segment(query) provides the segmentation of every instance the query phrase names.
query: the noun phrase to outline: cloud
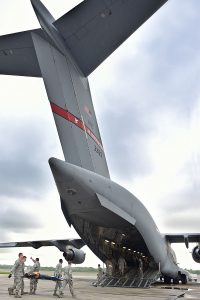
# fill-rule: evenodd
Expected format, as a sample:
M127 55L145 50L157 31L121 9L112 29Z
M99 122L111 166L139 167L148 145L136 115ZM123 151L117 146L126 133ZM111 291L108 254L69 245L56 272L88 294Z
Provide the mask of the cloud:
M200 189L199 185L197 186L192 180L188 178L188 182L185 182L185 186L178 190L170 193L166 196L162 198L164 198L163 203L164 203L163 207L170 213L178 213L187 214L189 211L190 215L188 221L192 220L193 222L193 212L199 211L200 209L200 205L199 201L200 197ZM177 218L178 220L178 216L177 214Z
M150 123L138 113L137 109L134 111L131 109L132 105L129 101L126 104L126 108L122 107L124 101L122 101L122 97L115 95L115 101L109 106L105 112L102 117L102 128L105 133L104 139L105 147L108 158L109 165L113 173L118 175L120 177L126 178L130 178L133 173L136 177L150 172L152 167L150 159L148 155L144 155L144 151L141 149L146 149L146 146L150 138L152 129ZM124 93L125 99L127 95ZM143 138L147 136L147 139Z
M22 209L21 205L16 206L18 205L16 204L15 206L12 202L12 206L5 205L5 202L4 204L1 208L0 215L0 224L1 230L5 230L6 228L10 233L11 231L16 233L21 232L26 232L33 228L35 229L41 227L41 221L35 218L34 219L34 214L30 212L27 212L27 209L23 207Z
M187 210L181 211L176 211L178 210L171 211L167 217L165 215L163 222L166 228L168 228L169 232L175 232L182 233L187 232L185 233L192 232L196 233L196 229L200 227L199 212L199 206L198 209L194 209L192 206L192 209L188 208Z
M48 142L47 135L48 127L44 120L37 118L37 122L34 117L30 118L10 117L8 118L1 118L0 129L0 146L1 150L0 161L0 196L19 198L27 197L38 199L42 198L49 188L49 182L51 182L51 175L48 166L48 146L51 147L51 142Z
M33 204L29 199L29 204L26 203L22 200L17 199L4 198L0 197L0 202L1 206L0 213L0 235L1 237L0 242L4 242L13 241L13 234L22 234L29 233L31 229L32 230L37 230L38 228L42 228L43 224L42 220L39 216L35 217L35 212L34 212L32 208L31 211L29 210L30 204L33 209Z

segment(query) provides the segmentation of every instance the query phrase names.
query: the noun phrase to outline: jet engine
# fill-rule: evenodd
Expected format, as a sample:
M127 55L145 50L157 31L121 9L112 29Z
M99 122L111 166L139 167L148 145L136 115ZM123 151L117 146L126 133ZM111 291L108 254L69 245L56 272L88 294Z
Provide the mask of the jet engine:
M200 248L198 244L192 251L192 257L195 262L200 263Z
M70 261L74 264L80 264L84 262L85 258L85 253L83 251L76 248L68 248L67 246L65 253L64 251L63 255L65 259L65 260Z

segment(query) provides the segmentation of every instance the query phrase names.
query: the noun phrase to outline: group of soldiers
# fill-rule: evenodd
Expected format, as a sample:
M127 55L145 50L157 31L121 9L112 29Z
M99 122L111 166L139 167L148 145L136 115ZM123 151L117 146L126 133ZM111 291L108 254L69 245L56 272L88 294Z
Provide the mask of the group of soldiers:
M125 272L127 268L127 263L124 257L122 256L120 256L116 262L113 258L108 259L105 261L106 267L106 273L104 274L103 270L100 265L101 264L98 264L97 279L97 280L96 284L98 285L104 277L105 276L115 276L117 273L117 275L124 276ZM142 277L143 279L143 262L141 258L138 258L138 273L141 279ZM116 268L119 271L116 273Z
M14 278L14 282L13 286L8 288L9 295L15 295L15 298L21 298L21 295L25 294L24 293L24 284L25 268L25 264L27 257L22 254L24 253L19 253L18 258L15 262L13 267L8 277L11 278L13 274ZM33 259L31 256L31 259L33 262L34 263L29 273L32 274L36 273L34 272L39 272L40 268L40 265L39 258ZM38 280L34 277L31 277L33 278L30 278L30 294L35 294L37 287ZM21 290L21 294L20 293Z
M15 298L21 298L24 293L25 295L24 288L24 278L30 278L30 293L28 294L35 295L36 293L38 281L38 278L40 278L40 265L39 258L33 259L31 256L31 259L34 263L28 273L25 273L25 264L27 257L22 254L24 253L19 253L18 258L15 262L9 275L8 278L14 277L14 283L8 290L9 295L14 295ZM68 265L62 268L63 261L61 258L56 266L54 274L54 278L59 279L56 282L55 288L52 296L57 296L58 298L62 298L64 294L63 292L68 283L69 289L72 297L76 296L74 294L73 286L72 273L71 262L68 262Z
M63 261L61 258L56 266L55 273L54 271L54 276L59 279L62 278L62 281L58 280L56 283L54 291L53 296L57 296L60 298L62 298L64 294L63 292L68 283L69 287L69 289L72 296L73 297L75 297L73 286L72 273L72 265L70 261L68 261L68 265L66 266L62 269L62 265Z
M112 258L111 259L107 259L105 263L106 265L106 274L109 276L111 276L115 274L117 269L119 273L119 275L124 276L125 271L127 267L127 263L124 257L122 256L120 256L117 261ZM139 258L137 259L138 271L141 278L143 277L143 262L141 258Z

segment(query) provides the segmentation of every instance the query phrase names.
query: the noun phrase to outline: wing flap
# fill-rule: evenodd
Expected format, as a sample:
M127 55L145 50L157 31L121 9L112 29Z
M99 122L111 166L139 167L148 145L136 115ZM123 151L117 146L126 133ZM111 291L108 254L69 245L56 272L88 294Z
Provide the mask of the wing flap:
M9 75L28 76L37 77L41 77L41 73L35 51L33 44L31 33L35 32L43 36L42 30L38 29L35 30L27 31L6 35L0 37L0 74Z
M101 1L85 0L69 12L56 21L54 22L54 26L59 30L63 37L66 44L83 73L87 76L96 68L119 46L136 30L164 4L168 0L107 0Z

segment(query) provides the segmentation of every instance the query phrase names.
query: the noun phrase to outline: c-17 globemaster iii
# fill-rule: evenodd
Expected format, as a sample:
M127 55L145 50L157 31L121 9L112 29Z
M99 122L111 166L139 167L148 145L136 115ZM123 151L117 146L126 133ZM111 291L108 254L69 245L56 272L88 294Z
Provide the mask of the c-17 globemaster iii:
M99 131L92 101L87 77L122 43L164 4L168 0L85 0L56 21L39 0L31 0L32 6L42 28L6 35L0 37L0 74L39 77L43 78L58 132L64 155L65 161L54 158L50 158L49 162L57 187L60 197L62 211L69 225L73 225L82 239L66 240L30 241L24 242L1 243L0 247L22 247L31 246L37 249L42 246L56 246L63 254L66 259L76 263L82 263L86 256L81 249L85 244L104 262L110 261L113 268L111 276L104 280L104 284L109 284L113 286L131 286L146 287L159 276L163 277L166 283L180 281L187 283L189 273L178 266L174 252L170 244L174 242L184 243L188 249L189 242L196 242L197 246L193 250L192 255L195 262L200 262L200 234L161 234L150 214L141 202L127 190L111 180ZM127 264L125 277L119 273L116 263L120 257L124 258ZM143 261L142 275L138 270L138 264Z

